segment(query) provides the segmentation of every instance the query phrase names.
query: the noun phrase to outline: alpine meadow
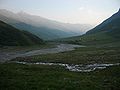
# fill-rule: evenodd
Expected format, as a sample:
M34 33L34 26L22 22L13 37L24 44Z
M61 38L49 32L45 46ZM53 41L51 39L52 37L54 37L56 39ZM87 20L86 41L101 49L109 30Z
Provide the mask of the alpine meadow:
M120 88L120 0L58 0L1 0L0 3L0 90L119 90Z

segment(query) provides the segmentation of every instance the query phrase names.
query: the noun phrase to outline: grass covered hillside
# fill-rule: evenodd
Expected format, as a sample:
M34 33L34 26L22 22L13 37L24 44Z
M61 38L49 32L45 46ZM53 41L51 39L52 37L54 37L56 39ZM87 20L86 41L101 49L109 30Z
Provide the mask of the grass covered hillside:
M89 44L87 45L94 44L99 44L112 43L119 42L120 40L120 9L119 11L109 18L102 23L91 30L89 31L85 34L81 36L79 36L68 38L61 40L59 41L64 41L69 43L84 44Z
M21 31L13 27L12 26L5 23L1 21L0 22L0 45L3 46L22 46L27 45L42 44L43 42L43 40L42 40L36 36L30 33L25 31Z
M100 42L100 44L104 43L119 42L120 40L120 18L116 18L118 19L114 19L110 21L110 22L103 26L100 27L102 28L97 29L97 26L96 28L92 30L87 32L86 34L81 37L81 39L83 42L86 41L89 43L93 42L94 44L94 42L99 44Z
M97 44L110 43L119 42L120 40L120 9L119 11L106 20L104 22L97 26L93 29L89 31L84 35L81 37L81 41L84 42L84 41L89 43L93 42L93 44L99 43Z

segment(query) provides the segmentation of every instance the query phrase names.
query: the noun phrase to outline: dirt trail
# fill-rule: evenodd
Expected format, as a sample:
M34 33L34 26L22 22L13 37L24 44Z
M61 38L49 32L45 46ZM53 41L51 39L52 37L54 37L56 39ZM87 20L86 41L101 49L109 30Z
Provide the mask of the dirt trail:
M4 62L15 58L18 57L32 56L35 55L47 54L52 53L57 53L62 52L75 50L75 48L80 47L85 47L81 45L66 44L59 44L59 46L58 44L56 48L54 48L42 49L38 50L34 50L26 52L22 51L24 52L1 52L0 50L0 62Z

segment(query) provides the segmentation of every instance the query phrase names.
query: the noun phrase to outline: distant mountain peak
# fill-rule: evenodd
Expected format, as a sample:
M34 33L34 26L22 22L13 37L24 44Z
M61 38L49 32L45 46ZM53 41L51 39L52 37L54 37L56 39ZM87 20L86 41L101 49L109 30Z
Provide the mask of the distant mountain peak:
M20 15L30 15L24 11L21 11L16 14Z

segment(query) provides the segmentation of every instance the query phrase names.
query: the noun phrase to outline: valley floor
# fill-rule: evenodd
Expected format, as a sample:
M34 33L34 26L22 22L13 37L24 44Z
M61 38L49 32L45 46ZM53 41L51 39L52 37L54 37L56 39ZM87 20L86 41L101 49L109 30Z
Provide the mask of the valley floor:
M101 46L97 45L99 46L95 46L77 47L74 51L72 46L72 51L69 51L69 50L65 52L61 51L60 53L50 53L42 55L38 55L30 56L27 54L29 56L25 57L18 57L8 62L4 63L0 63L0 89L3 90L51 90L99 90L119 90L120 86L120 65L108 67L104 69L96 69L95 71L89 72L73 72L66 69L62 66L56 65L52 65L32 64L25 64L15 63L16 61L20 62L35 63L39 62L52 63L66 63L71 65L74 64L81 64L85 65L90 64L101 64L105 63L110 64L120 63L120 45L115 46L113 45L105 46ZM65 50L64 47L63 50Z
M18 51L11 51L13 50L9 51L11 52L5 51L0 50L0 61L3 62L13 59L17 57L22 57L31 56L44 54L53 53L57 53L62 52L75 50L76 47L85 47L81 45L64 44L60 44L56 45L53 49L52 47L44 48L37 48L39 49L35 48L31 48L34 49L29 51L23 50L19 50L21 51L16 50ZM35 49L37 50L34 50Z

